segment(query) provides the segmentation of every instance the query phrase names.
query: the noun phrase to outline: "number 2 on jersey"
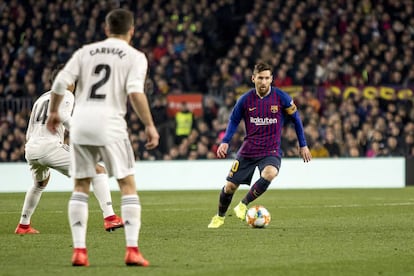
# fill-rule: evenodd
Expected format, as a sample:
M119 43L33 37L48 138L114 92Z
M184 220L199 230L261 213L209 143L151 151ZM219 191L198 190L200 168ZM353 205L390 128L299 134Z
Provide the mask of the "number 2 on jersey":
M105 99L106 95L107 94L99 94L98 95L97 90L107 82L110 76L111 70L110 66L106 64L98 64L95 68L93 72L94 75L100 75L101 71L104 71L104 74L102 78L94 84L92 85L89 96L92 99Z

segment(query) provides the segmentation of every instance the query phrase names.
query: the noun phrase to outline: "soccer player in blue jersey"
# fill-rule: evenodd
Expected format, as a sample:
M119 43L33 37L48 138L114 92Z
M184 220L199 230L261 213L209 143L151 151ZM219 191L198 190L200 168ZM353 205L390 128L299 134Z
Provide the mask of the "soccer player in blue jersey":
M207 228L217 228L224 224L225 216L233 196L240 184L250 184L255 168L258 167L261 177L255 182L242 200L233 210L239 219L244 220L248 204L263 194L267 189L271 182L278 174L281 163L281 133L285 120L290 119L294 124L300 147L299 154L305 162L309 162L312 157L307 145L299 113L291 97L280 89L271 86L272 80L272 67L264 63L257 63L254 69L252 78L255 88L250 90L241 96L233 108L227 127L225 135L217 150L217 155L220 159L226 157L230 142L241 120L244 120L246 135L229 172L226 185L222 188L219 199L218 213L212 219Z

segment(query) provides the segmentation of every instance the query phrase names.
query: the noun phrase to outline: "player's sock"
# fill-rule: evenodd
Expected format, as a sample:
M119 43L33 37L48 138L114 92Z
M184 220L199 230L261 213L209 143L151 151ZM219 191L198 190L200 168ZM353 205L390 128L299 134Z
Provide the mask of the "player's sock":
M103 212L103 213L104 218L115 215L113 208L110 190L108 183L108 178L107 174L97 174L92 180L93 189L95 196L97 199Z
M26 193L24 203L20 220L20 224L26 225L30 225L31 217L35 210L40 200L44 187L39 187L38 185L34 184Z
M88 195L84 193L80 192L73 192L69 202L68 211L69 221L72 234L73 242L73 248L86 248L86 236L88 217Z
M242 200L242 204L243 203L247 205L251 202L253 201L265 192L270 184L270 181L267 180L262 177L260 177L254 184Z
M121 213L124 223L125 234L126 242L127 247L138 247L138 239L141 223L141 207L138 195L136 193L131 195L126 195L122 196L121 201Z
M228 194L224 192L225 187L223 187L220 193L218 211L218 215L224 217L232 200L232 198L234 194Z

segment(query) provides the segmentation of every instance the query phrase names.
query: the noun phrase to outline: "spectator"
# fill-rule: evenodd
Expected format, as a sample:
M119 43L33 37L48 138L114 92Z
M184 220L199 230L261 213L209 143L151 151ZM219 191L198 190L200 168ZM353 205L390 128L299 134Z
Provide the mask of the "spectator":
M398 156L403 156L404 154L403 150L398 143L398 141L396 138L396 137L391 136L387 138L387 144L386 144L388 155L391 156L397 157Z
M156 96L152 104L152 111L154 122L157 127L158 131L160 135L160 142L159 149L163 155L167 152L174 142L170 135L172 127L167 112L167 99L163 96Z
M265 59L284 74L291 84L303 86L306 96L299 95L294 98L303 107L305 129L311 123L313 135L315 128L320 137L325 137L330 128L341 150L341 156L349 155L350 148L345 152L344 139L350 131L358 146L361 156L365 156L372 143L374 129L381 133L384 146L389 136L398 137L398 145L405 148L404 155L409 154L411 147L403 141L413 139L404 127L414 121L412 96L409 100L396 99L392 102L375 99L369 100L359 97L344 101L344 96L336 90L339 85L364 85L381 86L388 84L405 87L407 91L412 91L414 83L413 40L414 19L409 16L414 7L410 1L398 1L398 13L390 4L369 5L369 0L354 4L337 0L320 2L292 0L279 3L272 1L203 1L193 4L190 0L178 1L165 0L139 3L141 12L136 17L136 31L132 44L146 53L149 61L148 81L146 87L153 109L160 112L158 120L165 122L161 135L160 154L155 154L156 159L168 154L174 143L174 118L165 117L166 101L165 94L198 91L216 102L217 114L205 104L205 119L214 142L209 146L214 148L215 141L227 123L225 102L228 95L232 97L232 106L239 92L251 86L251 66L259 59ZM0 119L5 118L9 110L19 113L26 121L33 101L41 92L50 88L47 76L56 63L63 61L80 45L104 37L101 27L95 23L113 6L96 0L86 1L63 1L62 6L53 1L19 1L19 13L12 13L12 5L6 1L2 6L3 17L0 23ZM130 135L137 135L142 127L136 117L128 116L133 123ZM17 125L12 118L8 127L25 131L25 125ZM293 146L283 147L286 155L297 149ZM122 5L133 7L137 3L123 0ZM397 112L387 110L392 105L398 105ZM221 30L220 22L226 22L226 30ZM323 86L323 92L313 85ZM21 148L18 142L10 146ZM320 101L314 105L313 99ZM49 15L44 16L45 9Z
M195 122L194 118L194 114L189 110L188 105L186 102L182 102L180 107L180 111L177 112L175 116L175 143L176 145L180 145L183 141L185 139L189 136L191 132L194 127Z
M317 139L312 145L310 150L312 157L317 158L325 158L330 156L329 153L329 152L322 142L321 139Z
M233 107L235 100L234 101L234 96L233 94L229 94L225 96L224 104L219 108L217 116L219 127L221 130L225 130L226 126L230 116L231 111Z
M340 148L338 144L335 140L336 140L332 130L330 130L326 132L325 141L323 145L327 150L329 154L329 157L336 157L336 158L341 156Z
M368 149L365 156L368 157L377 157L381 155L380 145L381 144L375 141L368 147Z

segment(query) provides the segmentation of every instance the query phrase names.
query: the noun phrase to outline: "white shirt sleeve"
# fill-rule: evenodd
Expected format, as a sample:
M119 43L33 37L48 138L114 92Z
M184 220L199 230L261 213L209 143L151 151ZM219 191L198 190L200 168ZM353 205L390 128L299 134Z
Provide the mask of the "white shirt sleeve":
M142 53L140 53L134 57L137 57L132 61L131 68L127 78L127 83L126 87L127 91L127 94L134 93L144 93L144 88L147 71L148 63L146 56Z
M80 61L82 49L79 49L74 53L70 59L56 77L56 78L53 83L52 88L52 92L60 95L64 95L69 85L71 85L75 83L79 76L80 70Z

